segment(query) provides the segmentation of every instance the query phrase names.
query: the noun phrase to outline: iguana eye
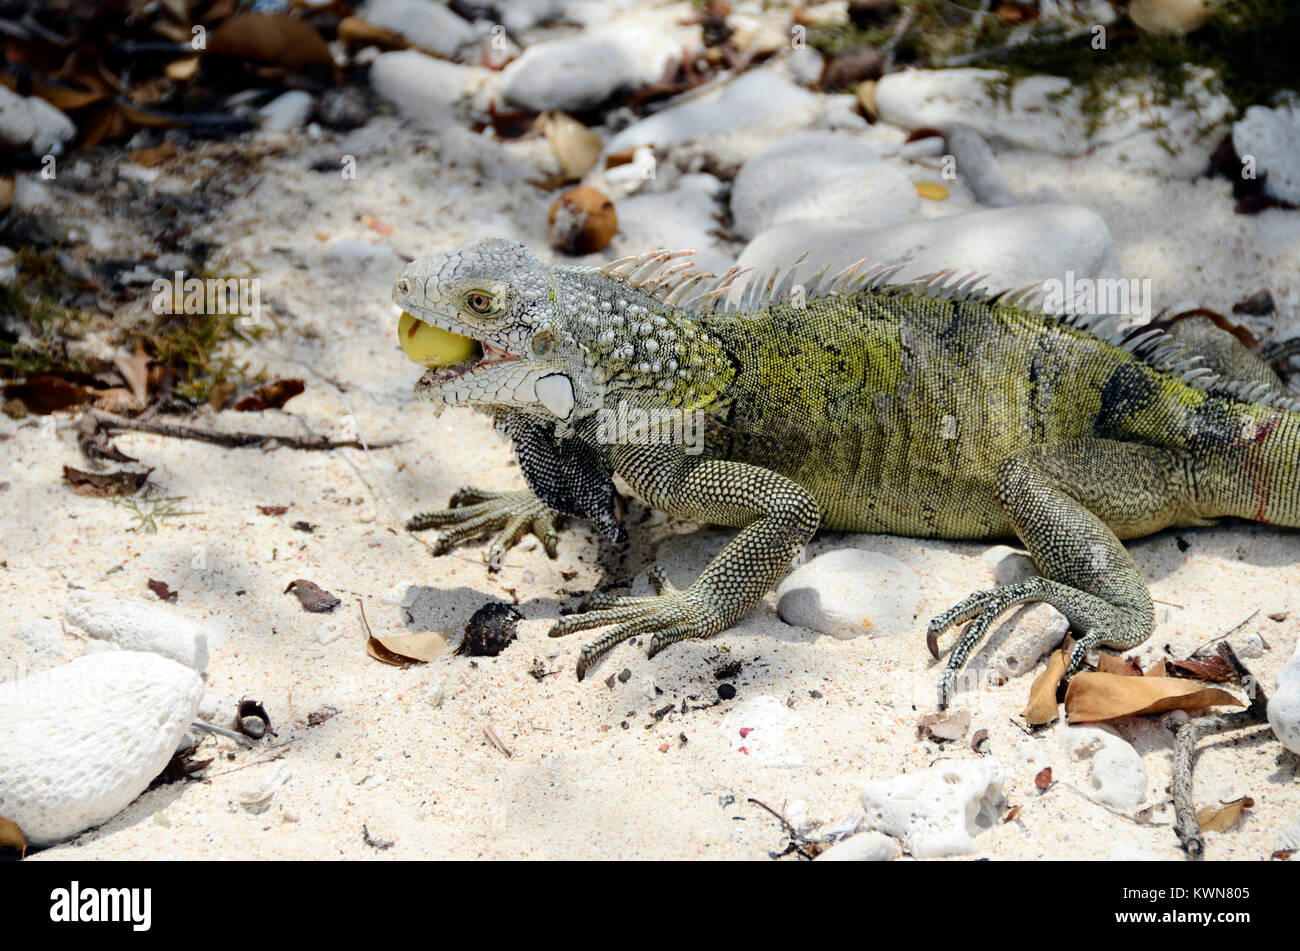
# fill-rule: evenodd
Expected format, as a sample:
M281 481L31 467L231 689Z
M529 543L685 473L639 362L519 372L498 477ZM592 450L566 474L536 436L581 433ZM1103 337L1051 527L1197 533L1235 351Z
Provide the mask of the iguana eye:
M550 332L542 331L534 336L531 341L531 348L535 356L547 356L554 348L554 342Z
M411 289L411 285L408 279L402 278L398 280L396 287L398 293L404 296L409 296Z
M479 314L487 314L492 308L492 298L487 294L480 291L475 291L467 295L466 302L469 308Z

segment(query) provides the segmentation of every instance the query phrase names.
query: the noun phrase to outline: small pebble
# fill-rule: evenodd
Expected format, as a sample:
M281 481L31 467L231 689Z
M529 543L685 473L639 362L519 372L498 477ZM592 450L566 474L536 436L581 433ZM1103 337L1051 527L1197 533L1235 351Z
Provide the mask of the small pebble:
M718 686L717 691L719 697L723 700L729 700L734 698L737 692L735 686L729 683L723 683Z
M623 683L627 683L630 679L632 675L630 669L624 668L618 675L618 680Z

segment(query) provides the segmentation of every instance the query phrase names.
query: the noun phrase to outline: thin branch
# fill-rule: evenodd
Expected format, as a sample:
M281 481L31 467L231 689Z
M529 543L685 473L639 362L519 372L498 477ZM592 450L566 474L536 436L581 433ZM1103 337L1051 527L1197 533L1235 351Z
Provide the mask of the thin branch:
M893 32L883 48L884 58L882 73L887 74L893 71L894 67L897 48L907 33L914 25L920 13L921 4L919 0L912 0L905 12L901 16Z
M1178 728L1176 736L1172 788L1175 811L1175 832L1183 848L1192 859L1202 859L1205 846L1195 808L1193 794L1193 760L1196 743L1206 736L1251 726L1266 722L1267 697L1265 691L1250 671L1242 664L1229 644L1219 644L1218 652L1233 668L1240 680L1246 685L1251 697L1251 704L1246 710L1220 715L1201 717L1190 721Z
M1260 613L1260 609L1257 608L1254 612L1241 622L1224 633L1215 637L1196 648L1189 656L1193 657L1206 647L1233 634L1242 628L1256 617Z
M90 407L85 412L100 425L109 429L139 431L167 437L195 440L231 448L259 446L272 442L291 449L306 450L331 450L345 448L366 448L358 439L336 440L320 436L300 436L242 432L224 432L198 427L163 422L152 419L131 419ZM399 444L401 439L369 443L369 448L386 448Z

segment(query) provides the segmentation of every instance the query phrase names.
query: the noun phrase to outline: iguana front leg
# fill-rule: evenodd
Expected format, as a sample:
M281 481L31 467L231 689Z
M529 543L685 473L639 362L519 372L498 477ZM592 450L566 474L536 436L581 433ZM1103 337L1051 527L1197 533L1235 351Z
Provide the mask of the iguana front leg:
M411 531L433 528L444 528L433 545L434 554L443 554L456 544L494 532L495 536L487 550L485 558L491 570L499 570L509 549L531 531L541 542L549 557L555 558L557 553L559 514L544 504L529 490L507 491L490 491L464 486L452 496L447 509L419 513L408 520L406 528Z
M939 691L939 707L947 706L963 663L996 618L1015 605L1040 601L1052 604L1069 620L1077 639L1067 671L1073 674L1089 651L1101 645L1126 650L1147 640L1153 625L1153 606L1145 580L1117 536L1134 537L1161 529L1180 519L1190 521L1182 503L1189 498L1178 453L1142 445L1091 437L1031 447L1004 461L997 478L998 500L1044 576L972 595L932 621L929 628L930 650L937 656L937 636L955 625L970 622L951 652Z
M657 595L649 597L596 596L586 605L593 609L561 619L549 633L553 637L611 624L615 627L583 648L576 671L580 680L601 655L625 639L640 634L652 634L649 657L682 638L709 636L725 630L756 605L815 533L820 519L818 504L800 485L774 472L747 464L689 456L678 446L619 446L613 454L614 469L650 504L671 514L742 529L686 590L676 589L659 568L650 574Z

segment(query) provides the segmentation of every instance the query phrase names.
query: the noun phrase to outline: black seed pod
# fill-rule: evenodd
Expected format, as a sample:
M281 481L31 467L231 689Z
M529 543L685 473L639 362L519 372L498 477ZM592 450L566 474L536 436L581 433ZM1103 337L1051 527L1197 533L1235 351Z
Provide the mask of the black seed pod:
M467 624L464 638L454 653L474 656L496 656L516 638L516 628L523 615L512 605L500 601L484 605L476 611Z

